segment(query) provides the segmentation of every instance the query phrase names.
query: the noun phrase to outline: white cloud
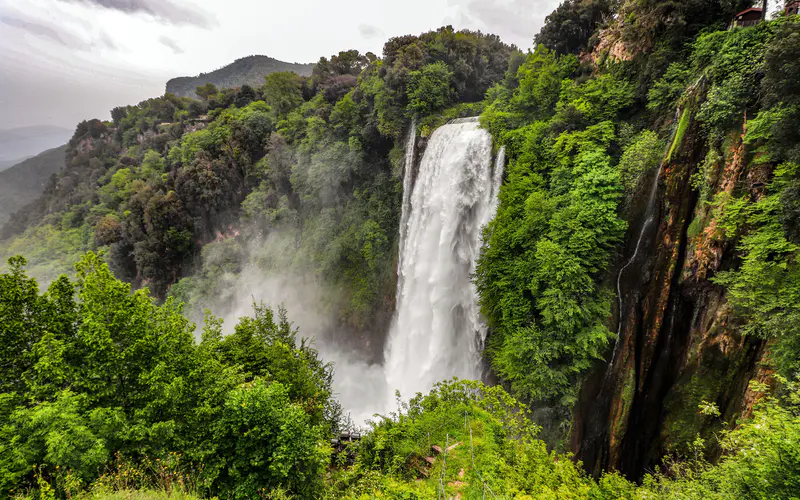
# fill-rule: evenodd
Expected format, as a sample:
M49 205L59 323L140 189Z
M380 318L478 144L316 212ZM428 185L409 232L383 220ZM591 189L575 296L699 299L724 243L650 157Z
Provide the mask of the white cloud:
M143 14L148 15L167 23L179 25L184 24L208 28L214 26L216 22L213 16L202 9L187 6L176 3L171 0L61 0L64 1L84 4L122 12L129 14Z
M0 21L0 71L5 99L16 112L4 113L9 127L47 116L57 117L50 122L69 126L80 108L89 116L108 118L107 103L130 104L162 93L167 79L212 71L248 54L262 54L290 62L312 62L343 50L353 49L380 54L387 38L433 30L444 24L496 33L505 40L527 48L555 0L532 0L526 4L520 0L413 0L376 2L372 0L291 0L194 0L91 0L0 0L0 17L25 21L32 24L24 28ZM62 103L53 102L46 104L24 88L31 78L44 94L58 95Z
M185 52L176 41L165 35L159 36L159 42L163 45L169 48L176 54L181 54Z
M363 38L368 39L375 38L384 39L385 37L384 31L375 26L367 24L360 24L358 28L359 32Z
M545 18L560 4L562 0L449 0L449 4L457 8L459 15L458 19L461 24L486 32L500 35L506 42L515 44L523 50L532 47L534 35L540 30Z

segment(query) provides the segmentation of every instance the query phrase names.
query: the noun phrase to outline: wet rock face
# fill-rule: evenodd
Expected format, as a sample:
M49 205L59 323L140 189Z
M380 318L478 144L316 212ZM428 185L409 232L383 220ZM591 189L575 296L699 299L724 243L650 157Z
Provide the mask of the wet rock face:
M620 310L620 335L612 359L599 363L594 373L588 377L575 410L572 446L576 455L596 477L602 470L617 469L630 478L637 479L660 463L663 455L682 451L698 434L707 439L709 459L717 457L713 435L722 425L749 411L753 401L747 397L749 379L769 376L756 371L765 347L759 339L741 338L731 317L723 289L709 281L715 273L731 265L735 258L735 245L721 233L711 205L700 201L690 179L707 156L706 141L697 123L691 126L661 175L655 224L642 249L645 256L620 279L625 299ZM759 196L759 186L769 174L764 172L747 174L747 153L739 135L714 165L706 163L704 174L710 190L705 196L729 193L744 183L753 184L752 196ZM697 407L704 402L714 403L721 411L720 417L702 415ZM631 223L632 229L643 224L634 217ZM630 241L624 255L632 254Z

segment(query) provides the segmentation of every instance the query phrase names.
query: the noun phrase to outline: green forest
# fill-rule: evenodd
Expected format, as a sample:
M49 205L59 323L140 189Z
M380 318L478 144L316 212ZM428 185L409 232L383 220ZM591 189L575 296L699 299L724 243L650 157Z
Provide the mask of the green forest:
M286 72L269 73L260 87L196 87L196 99L169 94L111 110L111 121L81 121L66 149L66 168L52 177L42 196L11 215L0 235L0 379L0 496L19 499L370 498L800 499L800 17L787 15L740 28L730 21L752 2L731 0L565 0L546 20L528 53L488 33L443 29L389 39L380 55L349 50L319 59L309 77ZM318 307L336 317L337 330L357 339L387 330L395 304L405 145L410 131L423 146L434 130L452 119L476 116L508 159L496 217L483 229L483 245L473 280L489 330L483 355L497 383L444 380L428 394L398 395L396 411L374 417L367 429L355 427L332 387L335 368L280 305L257 302L232 326L214 315L234 304L241 276L284 272L322 284ZM636 307L618 297L623 270L650 226L651 264L641 266ZM602 412L600 448L589 445L589 422ZM331 442L343 433L360 433L360 440ZM595 405L594 393L607 395L607 409ZM643 218L653 191L653 222Z

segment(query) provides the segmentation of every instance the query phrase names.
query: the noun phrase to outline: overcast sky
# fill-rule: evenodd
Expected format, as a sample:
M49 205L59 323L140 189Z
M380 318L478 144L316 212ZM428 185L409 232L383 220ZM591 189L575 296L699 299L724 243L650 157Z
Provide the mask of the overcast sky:
M447 24L494 33L526 50L546 17L558 4L560 0L194 0L0 0L0 123L0 129L43 124L73 127L79 120L95 117L106 119L111 108L163 94L166 79L178 76L190 76L214 70L246 55L261 54L290 62L314 62L321 57L352 48L379 54L388 37L425 32Z

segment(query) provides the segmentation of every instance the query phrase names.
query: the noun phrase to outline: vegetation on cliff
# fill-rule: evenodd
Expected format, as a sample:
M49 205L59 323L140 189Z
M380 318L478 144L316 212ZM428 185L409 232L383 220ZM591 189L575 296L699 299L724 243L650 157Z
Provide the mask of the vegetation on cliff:
M199 100L168 95L112 111L112 122L83 121L67 147L67 165L38 201L23 208L3 227L1 254L29 256L31 272L51 284L44 294L24 270L25 260L13 257L0 283L0 493L44 498L123 494L138 488L225 497L431 498L445 495L547 498L792 498L800 488L800 398L795 380L800 369L800 131L800 21L795 17L727 30L732 14L747 3L723 0L659 1L567 0L549 17L534 51L523 55L494 36L449 29L389 40L382 58L349 50L319 61L310 76L277 71L260 85L221 90L210 83L195 89ZM346 425L331 390L331 367L294 331L286 316L259 305L223 339L221 322L208 314L198 342L194 325L182 314L233 298L237 276L250 266L313 275L329 288L319 308L335 308L340 322L362 330L391 307L395 276L402 140L413 118L424 136L442 122L481 111L481 122L509 158L496 219L488 225L475 279L491 330L486 353L501 386L456 381L444 383L377 419L358 445L333 454L328 440ZM719 292L725 335L720 352L730 347L733 333L757 339L758 354L734 366L732 358L694 377L718 377L712 385L696 378L677 388L692 396L666 412L663 393L650 396L658 439L682 438L659 471L634 484L611 471L592 479L568 455L549 451L528 409L552 408L548 422L567 423L588 373L608 362L615 336L614 283L647 181L687 186L683 211L657 211L656 228L674 249L669 272L686 267L684 279ZM658 345L637 349L613 408L628 418ZM750 380L758 362L764 375L736 397L715 398L731 373ZM628 423L620 417L611 433L619 448ZM703 338L680 356L698 358ZM647 441L645 453L661 453L659 443ZM559 446L567 424L547 442Z
M797 123L796 18L781 19L745 29L724 29L722 23L733 12L712 2L700 2L691 19L708 19L707 25L675 30L662 25L675 19L653 17L671 2L626 2L621 9L633 17L609 22L597 40L584 37L581 47L597 46L595 52L579 61L572 53L577 40L562 47L553 39L570 4L577 14L595 3L565 2L538 37L556 50L540 44L511 77L489 91L482 121L499 144L506 146L509 159L508 176L501 190L498 215L488 228L476 279L484 310L493 328L487 351L495 370L521 398L532 403L571 407L584 376L596 360L607 357L615 334L609 329L615 280L611 277L628 221L636 218L627 202L639 194L648 196L642 180L653 175L662 162L667 170L686 140L689 124L700 124L691 142L702 146L706 159L694 177L701 207L710 206L708 220L697 220L689 230L692 237L703 231L712 214L720 220L709 237L736 247L741 261L712 279L725 288L744 332L773 340L770 358L785 376L793 377L799 368L796 261ZM712 193L720 166L716 164L745 118L742 180L727 193ZM638 25L653 22L670 37L632 45L628 40L653 35Z

